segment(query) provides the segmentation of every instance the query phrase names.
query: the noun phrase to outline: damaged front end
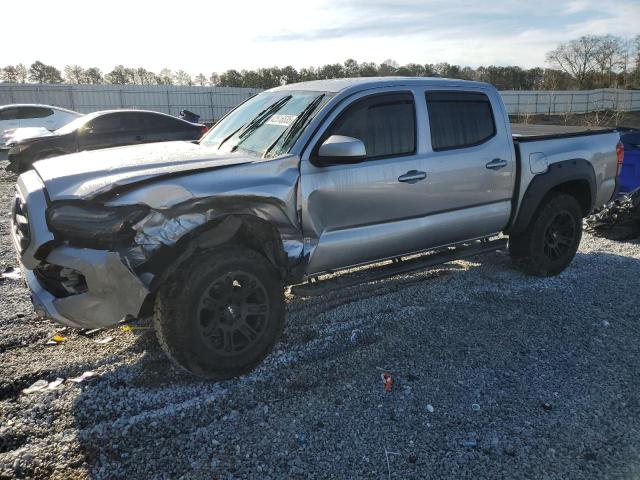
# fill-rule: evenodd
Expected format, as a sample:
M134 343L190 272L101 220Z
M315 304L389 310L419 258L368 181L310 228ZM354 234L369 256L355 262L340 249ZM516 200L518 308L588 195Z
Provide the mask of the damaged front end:
M114 324L128 315L137 314L149 291L126 264L117 252L89 247L90 238L84 238L88 243L82 246L64 239L50 224L47 214L49 204L43 183L34 170L19 176L12 214L12 239L20 260L36 311L39 315L49 317L64 324L75 327L102 327Z
M225 168L214 168L159 176L149 181L115 185L111 191L105 191L104 184L98 193L47 200L43 183L34 171L21 176L18 183L18 207L14 213L14 243L19 253L37 312L63 323L75 327L107 327L129 316L139 316L142 308L168 276L196 249L210 249L222 244L241 242L265 255L279 270L285 283L301 277L300 267L303 248L302 236L297 208L298 157L288 156L276 159L246 162Z
M223 244L242 244L263 254L278 268L284 282L299 281L302 275L301 266L303 243L298 211L297 190L299 174L297 157L291 156L285 158L257 162L247 165L194 174L171 177L129 191L108 202L108 206L115 207L133 204L149 207L148 214L133 226L135 233L131 246L121 253L153 293L172 270L178 267L182 259L189 257L195 249L211 249Z

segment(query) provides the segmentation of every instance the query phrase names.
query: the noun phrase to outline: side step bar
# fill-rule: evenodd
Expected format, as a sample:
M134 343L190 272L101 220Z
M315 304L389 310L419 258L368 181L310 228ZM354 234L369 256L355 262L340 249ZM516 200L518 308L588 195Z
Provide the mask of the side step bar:
M496 239L494 240L481 240L468 244L462 244L453 248L447 248L406 260L401 260L401 256L392 263L330 278L325 280L311 281L290 287L293 295L306 297L322 295L333 290L346 288L397 275L422 269L444 263L498 250L504 249L507 244L507 239Z

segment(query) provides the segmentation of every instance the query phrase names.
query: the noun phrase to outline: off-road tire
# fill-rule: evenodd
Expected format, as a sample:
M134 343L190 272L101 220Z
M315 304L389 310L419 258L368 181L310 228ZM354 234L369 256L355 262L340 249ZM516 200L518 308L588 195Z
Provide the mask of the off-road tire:
M538 276L551 276L558 275L571 263L579 246L582 234L582 210L578 202L573 196L560 193L550 193L543 201L534 214L524 232L509 237L509 252L516 266L527 273ZM567 227L559 230L564 234L557 233L557 226L559 221ZM569 231L573 232L569 238ZM558 238L562 239L561 243Z
M264 360L281 334L285 317L284 288L275 268L264 256L250 249L239 247L224 247L215 251L200 251L179 265L175 271L160 289L155 301L153 321L159 342L166 354L176 365L197 376L218 380L228 379L248 373ZM257 303L250 304L249 300L263 304L258 309L262 312L254 316L247 313ZM245 350L235 353L236 343L245 344ZM245 294L244 287L252 292L248 299L237 300ZM227 334L236 324L241 325L235 333ZM246 307L234 307L243 300ZM233 279L231 289L228 290L229 277ZM227 350L228 338L232 348ZM240 330L251 332L244 335ZM259 335L252 334L258 329ZM251 329L246 328L251 321Z

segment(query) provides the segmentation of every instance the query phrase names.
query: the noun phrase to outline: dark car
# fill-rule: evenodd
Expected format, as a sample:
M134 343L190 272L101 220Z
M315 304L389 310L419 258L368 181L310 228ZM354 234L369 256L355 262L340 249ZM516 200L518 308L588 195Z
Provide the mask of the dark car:
M137 110L115 110L91 113L77 119L57 130L51 135L26 139L12 146L8 156L10 162L9 169L19 173L29 170L35 161L50 157L87 150L91 150L142 143L184 140L197 140L207 131L203 124L191 123L169 115L157 112Z

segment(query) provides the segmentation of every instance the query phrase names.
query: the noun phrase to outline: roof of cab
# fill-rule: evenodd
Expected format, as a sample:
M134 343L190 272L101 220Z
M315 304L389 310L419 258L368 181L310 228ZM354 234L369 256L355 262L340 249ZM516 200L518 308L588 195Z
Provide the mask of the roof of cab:
M273 89L274 90L302 90L338 93L347 90L355 90L395 86L413 86L417 85L446 87L457 86L488 86L488 84L481 82L435 77L356 77L354 78L345 78L318 80L289 84Z

